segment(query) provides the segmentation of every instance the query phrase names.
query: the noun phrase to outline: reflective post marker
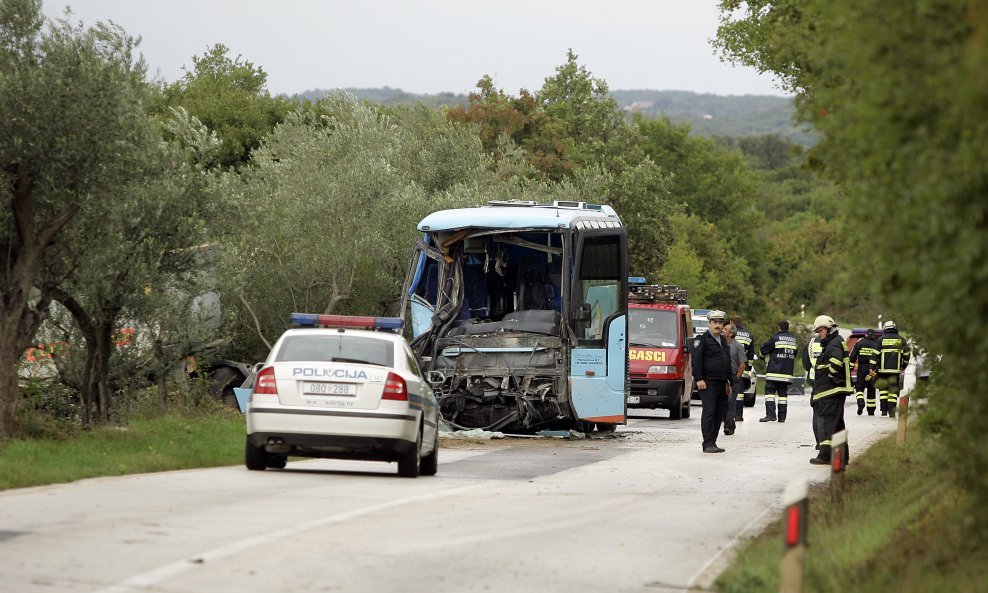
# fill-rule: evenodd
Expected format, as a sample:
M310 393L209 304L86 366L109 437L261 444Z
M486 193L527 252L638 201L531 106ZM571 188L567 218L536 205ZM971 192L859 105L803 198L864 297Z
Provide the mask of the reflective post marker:
M803 567L805 558L808 514L808 482L804 477L791 482L784 493L784 545L781 563L780 580L780 593L803 593Z
M907 416L909 395L903 395L899 397L897 414L898 416L897 434L896 443L897 447L901 447L905 443L906 436Z
M845 469L845 454L847 447L848 434L846 429L834 434L832 438L831 461L832 474L831 477L831 501L837 504L842 504L843 498L843 476Z

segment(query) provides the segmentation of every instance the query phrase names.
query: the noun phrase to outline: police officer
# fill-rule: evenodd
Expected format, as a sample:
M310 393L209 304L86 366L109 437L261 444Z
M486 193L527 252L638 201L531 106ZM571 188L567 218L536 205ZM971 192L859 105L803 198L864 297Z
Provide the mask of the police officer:
M816 413L817 432L820 440L819 456L810 459L810 463L820 465L829 465L831 461L832 438L834 433L844 429L844 404L847 397L852 391L850 365L846 344L838 332L837 325L831 316L821 315L814 320L814 330L821 339L823 349L815 364L815 376L811 399L811 405ZM848 450L845 446L845 463L849 457Z
M766 416L758 420L762 422L769 422L774 421L785 422L787 414L788 390L793 377L793 373L798 345L798 341L789 331L789 321L783 320L778 322L779 331L761 346L760 351L762 355L768 357L765 378L765 394ZM778 413L776 409L776 398L778 398Z
M876 363L879 352L879 345L875 338L875 329L868 328L865 336L858 341L850 353L849 359L852 365L857 364L855 387L855 394L857 405L857 414L861 415L867 405L868 415L874 415L876 407L876 394L875 383L877 371Z
M731 395L730 376L730 357L728 344L721 334L723 330L726 316L723 311L712 310L707 314L708 330L693 340L692 363L692 373L702 402L701 431L703 440L702 449L704 453L722 453L724 449L717 446L716 441L727 410L727 398Z
M878 389L878 396L885 401L889 417L895 417L896 406L899 392L899 375L907 367L910 357L910 349L906 340L899 333L893 320L887 320L883 326L883 333L879 347L876 389Z

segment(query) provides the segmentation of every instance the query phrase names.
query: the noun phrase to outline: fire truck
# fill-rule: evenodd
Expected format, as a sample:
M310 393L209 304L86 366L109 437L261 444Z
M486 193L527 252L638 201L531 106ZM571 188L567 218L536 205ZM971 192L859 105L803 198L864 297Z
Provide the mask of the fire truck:
M668 409L672 419L689 418L691 393L693 381L690 361L689 342L693 335L691 311L687 303L687 291L676 285L646 284L645 278L629 278L628 319L629 345L628 350L630 389L627 401L627 408Z

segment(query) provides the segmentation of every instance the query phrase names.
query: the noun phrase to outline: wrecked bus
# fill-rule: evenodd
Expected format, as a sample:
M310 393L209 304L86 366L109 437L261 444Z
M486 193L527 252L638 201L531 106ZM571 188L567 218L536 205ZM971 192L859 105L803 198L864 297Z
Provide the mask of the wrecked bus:
M480 207L438 211L427 216L417 225L423 237L417 242L402 292L401 315L410 321L412 349L436 393L444 420L457 427L525 433L543 429L612 430L625 422L627 375L627 233L613 207L561 200L547 205L511 200Z

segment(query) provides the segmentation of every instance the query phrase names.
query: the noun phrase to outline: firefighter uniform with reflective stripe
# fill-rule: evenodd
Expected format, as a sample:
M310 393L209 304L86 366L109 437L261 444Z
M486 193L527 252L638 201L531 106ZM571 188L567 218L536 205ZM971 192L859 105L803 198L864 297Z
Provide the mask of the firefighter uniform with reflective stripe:
M812 387L815 379L815 367L816 361L822 351L822 344L818 337L814 337L803 351L802 361L804 369L807 373L807 384Z
M908 365L910 358L910 349L905 339L898 332L894 327L885 330L879 342L879 349L877 365L878 378L876 386L878 390L878 396L886 402L886 408L890 417L894 417L899 393L899 380L900 374Z
M871 372L876 366L877 359L879 352L878 343L874 338L866 336L860 339L851 351L849 358L852 367L856 362L857 368L855 386L855 395L858 407L858 415L866 406L869 415L874 415L876 407L876 393L875 384L876 378Z
M798 345L797 338L787 331L779 331L761 346L760 350L761 354L768 357L765 378L766 396L765 394L766 415L763 421L785 421L787 414L788 389L793 377L793 373ZM776 410L776 398L778 398L778 414Z
M848 395L853 392L848 352L846 344L834 327L822 342L823 349L815 364L815 376L811 399L811 405L816 413L817 430L820 448L818 458L828 463L831 459L832 438L834 433L844 429L844 404ZM849 456L845 447L845 462Z
M746 359L750 361L754 359L754 337L751 333L741 326L736 326L736 333L734 339L744 347Z
M752 367L754 359L754 336L742 326L736 325L735 335L734 340L743 346L745 354L747 366ZM744 399L744 392L739 390L734 395L736 403L735 408L737 417L743 417Z

